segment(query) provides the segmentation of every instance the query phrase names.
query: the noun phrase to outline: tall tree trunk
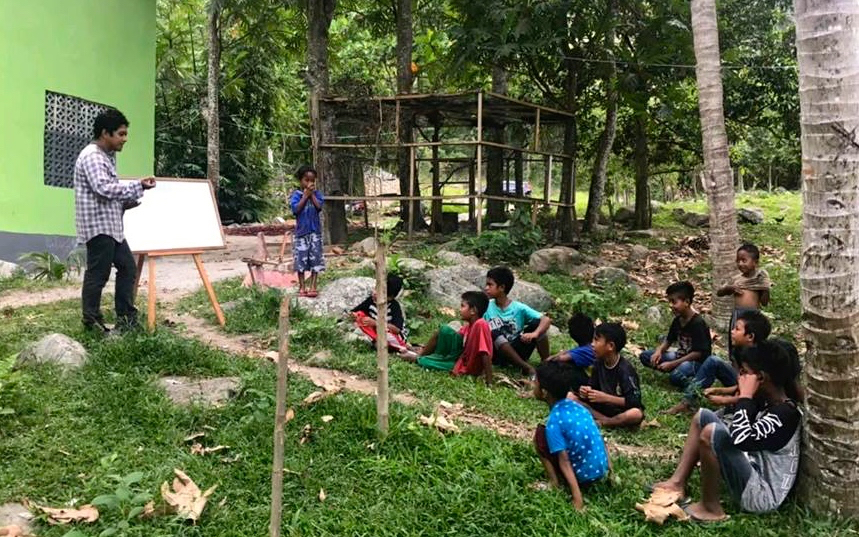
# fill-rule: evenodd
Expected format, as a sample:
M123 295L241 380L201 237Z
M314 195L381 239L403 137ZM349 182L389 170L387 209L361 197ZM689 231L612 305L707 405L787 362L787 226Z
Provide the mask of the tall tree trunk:
M397 71L397 93L402 94L412 93L413 75L411 70L413 41L413 31L412 0L396 0L396 49ZM407 146L398 150L398 171L401 196L408 196L410 191L410 151ZM418 217L420 213L420 202L401 202L400 216L403 227L408 227L409 218L412 218L414 228L419 229L425 227L422 220ZM414 119L411 114L405 113L400 117L399 139L403 143L410 143L414 141L413 127ZM413 189L416 196L420 194L419 184L416 178Z
M614 0L610 0L608 13L609 25L605 38L605 48L609 63L608 73L605 78L606 94L606 116L604 129L600 136L590 183L588 203L584 219L584 232L591 232L596 229L604 196L607 173L607 168L616 133L618 92L616 85L616 79L617 73L613 50L615 39L615 30L616 8Z
M502 196L504 192L504 155L502 149L495 147L489 147L485 150L487 155L486 178L486 186L487 194L494 196ZM505 201L490 198L487 202L486 223L502 222L506 220ZM492 66L492 92L499 94L506 94L508 89L508 78L506 70L500 66ZM487 136L488 141L498 143L505 144L505 132L504 125L491 124L488 129Z
M210 0L208 7L208 59L207 82L207 108L206 112L207 134L207 177L212 186L217 198L219 191L220 168L219 103L219 84L221 51L220 42L220 17L222 9L221 0Z
M320 188L324 194L340 195L344 193L335 166L335 160L331 150L320 148L319 144L332 142L335 138L334 119L326 108L320 105L320 100L329 94L328 41L328 32L336 5L336 0L307 0L306 11L308 24L307 39L307 65L306 78L309 89L311 124L311 134L319 177ZM325 202L323 210L323 229L329 243L343 243L346 239L347 225L344 202L331 200Z
M568 59L565 62L567 70L565 93L565 110L575 115L566 121L564 131L563 153L571 156L563 159L561 175L561 185L559 197L559 202L569 204L573 203L576 173L576 161L578 142L576 117L577 77L577 68L574 60ZM558 207L556 218L556 231L558 239L562 242L572 242L577 234L575 207Z
M652 225L652 216L649 181L649 166L647 120L646 114L638 113L635 120L635 141L634 152L635 186L634 229L649 229Z
M715 289L725 284L736 271L735 261L739 238L734 200L734 187L728 152L728 144L724 120L719 41L715 0L692 0L691 7L694 47L696 59L696 73L699 97L699 110L702 132L702 142L705 170L704 174L705 186L708 199L710 224L710 254L713 267L712 282ZM726 333L733 308L733 296L717 298L714 291L713 310L717 330Z
M800 276L804 337L807 343L805 380L807 385L806 430L801 495L813 511L856 517L859 513L859 430L856 426L856 416L859 409L859 276L859 216L856 193L859 188L859 147L855 136L859 125L859 34L856 27L859 8L854 0L833 0L827 1L795 0L802 142L802 192L803 222Z

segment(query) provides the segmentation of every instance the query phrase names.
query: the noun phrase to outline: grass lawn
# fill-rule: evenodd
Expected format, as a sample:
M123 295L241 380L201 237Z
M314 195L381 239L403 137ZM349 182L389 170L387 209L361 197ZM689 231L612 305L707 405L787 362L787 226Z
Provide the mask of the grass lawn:
M0 341L0 503L28 498L42 505L82 504L114 491L117 476L129 478L131 493L159 497L159 484L172 478L173 467L183 469L203 488L219 485L197 526L187 525L169 516L126 520L131 500L103 510L99 521L68 536L241 536L266 534L269 510L275 372L272 364L211 349L162 329L154 335L134 335L112 341L94 340L80 331L76 300L2 311ZM299 402L315 388L296 374L290 378L289 400L297 415L287 426L283 535L601 535L636 535L815 536L856 535L856 524L811 515L790 501L775 515L746 515L729 506L731 521L712 526L672 523L662 527L646 524L632 506L644 496L641 487L672 472L672 461L654 457L613 457L615 477L585 492L586 512L574 513L564 491L536 491L530 486L544 475L531 446L482 429L465 429L462 434L443 436L416 423L440 400L465 403L491 416L533 427L547 416L546 404L518 396L513 389L498 385L492 387L423 370L392 358L390 372L392 390L412 393L419 402L414 406L391 405L391 435L380 441L375 433L375 403L371 397L342 393L305 408ZM375 374L374 353L360 344L319 336L331 333L335 319L314 318L297 309L292 320L291 357L309 364L337 369L372 378ZM622 289L593 294L587 284L561 275L525 275L561 299L554 316L581 306L640 323L640 329L630 333L631 342L644 346L652 342L663 327L646 324L642 312L657 301L628 295ZM784 253L784 269L770 269L777 286L773 294L775 319L787 325L800 319L796 275L799 215L789 208L782 226L743 227L743 235ZM640 370L648 419L656 417L660 425L635 432L611 432L606 435L613 442L679 453L689 418L656 415L679 400L663 375ZM229 313L228 333L249 334L274 348L278 294L242 289L236 279L216 284L221 301L240 301ZM239 376L242 387L237 397L220 409L172 406L154 382L163 375ZM90 353L90 362L80 370L64 374L48 366L12 371L14 356L27 342L56 330L82 341ZM447 317L415 291L405 302L415 341L422 341ZM191 455L186 436L205 431L204 446L230 445L223 454ZM205 297L198 293L184 300L180 307L204 318L211 315ZM655 217L669 235L693 234L664 218L671 209L662 209ZM39 536L66 536L69 528L41 526ZM553 352L571 345L565 334L552 340ZM299 442L306 424L312 427L308 442ZM415 254L430 259L433 248L425 248ZM690 491L698 497L697 477ZM796 244L784 241L793 232Z

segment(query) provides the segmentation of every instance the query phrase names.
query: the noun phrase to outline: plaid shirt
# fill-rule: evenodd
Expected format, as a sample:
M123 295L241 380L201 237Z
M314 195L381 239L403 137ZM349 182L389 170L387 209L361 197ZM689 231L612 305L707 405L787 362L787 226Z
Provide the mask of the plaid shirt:
M101 149L94 143L90 143L80 153L75 164L74 179L77 237L78 243L83 244L98 235L107 235L120 243L124 241L123 222L124 207L133 205L143 194L143 188L140 182L125 184L120 183L117 178L114 154L109 154Z

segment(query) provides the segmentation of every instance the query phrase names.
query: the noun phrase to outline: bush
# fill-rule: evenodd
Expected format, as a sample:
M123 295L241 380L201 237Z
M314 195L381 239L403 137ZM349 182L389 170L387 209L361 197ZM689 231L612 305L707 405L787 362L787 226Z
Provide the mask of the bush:
M518 265L527 261L532 253L540 247L543 241L543 235L541 229L531 223L529 212L518 206L510 219L510 226L505 230L485 232L476 237L464 237L458 240L457 249L464 253L475 255L494 264L505 264Z

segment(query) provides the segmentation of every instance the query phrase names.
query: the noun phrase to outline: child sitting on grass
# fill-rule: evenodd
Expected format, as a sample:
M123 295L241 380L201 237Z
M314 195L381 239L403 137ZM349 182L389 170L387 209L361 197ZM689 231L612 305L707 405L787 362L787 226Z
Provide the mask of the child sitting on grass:
M730 338L734 355L730 363L714 355L708 357L697 371L694 380L687 385L683 399L665 413L670 414L691 412L697 409L698 391L703 389L705 397L713 403L723 405L731 405L736 402L737 378L739 370L737 355L742 349L753 346L756 342L765 340L770 336L771 326L769 321L764 314L756 310L748 310L740 313L730 334ZM717 379L723 386L716 388L711 386Z
M660 371L670 373L669 379L672 385L682 388L692 379L705 359L711 355L712 342L708 326L704 320L692 306L694 295L694 287L687 280L671 284L666 290L667 299L675 316L666 338L656 349L642 352L639 357L642 364ZM668 352L669 347L676 342L678 348L676 352Z
M573 383L571 391L576 392L583 385L588 384L591 370L595 357L592 343L594 336L594 323L590 317L581 313L576 313L569 319L568 326L569 335L576 342L577 347L559 353L550 357L549 360L569 363L573 369Z
M492 333L494 349L493 359L497 365L516 365L531 377L536 372L528 360L536 347L542 361L549 358L549 344L546 334L551 324L551 320L523 303L510 299L508 295L512 289L515 280L512 271L506 267L494 267L487 272L485 290L490 302L484 317L488 322Z
M545 426L539 425L535 431L534 442L537 453L544 467L551 485L560 487L560 475L572 493L572 504L578 511L584 508L581 488L608 475L610 465L604 441L594 420L584 407L574 401L565 398L570 389L573 370L568 364L548 360L537 367L534 388L535 397L546 402L551 410Z
M407 348L405 322L404 314L401 305L396 299L403 287L403 280L397 274L388 274L386 283L387 301L386 316L389 348L397 352ZM376 303L376 294L374 290L363 302L352 308L351 313L359 333L371 343L375 343L377 337L376 330L376 322L378 315Z
M450 372L454 375L482 375L487 385L492 383L492 355L493 351L491 333L488 323L483 319L489 301L485 294L478 291L469 291L461 294L460 317L466 323L458 332L446 324L442 325L418 354L405 350L399 354L408 361L412 361L425 368Z
M593 349L595 357L595 361L589 384L582 386L577 392L571 392L567 397L582 404L590 411L597 423L603 427L634 427L639 425L644 417L643 406L638 375L634 368L620 353L626 343L626 335L622 325L615 323L602 323L594 329Z
M743 350L738 387L739 398L731 424L726 426L713 411L702 409L693 418L679 464L672 476L666 481L653 485L653 490L665 490L684 495L688 480L696 466L700 463L702 493L700 501L683 508L694 520L710 522L727 520L720 499L720 481L724 480L731 497L743 510L754 513L774 511L784 502L796 479L800 458L801 416L797 405L802 396L797 381L800 370L798 356L793 356L780 344L768 340Z

